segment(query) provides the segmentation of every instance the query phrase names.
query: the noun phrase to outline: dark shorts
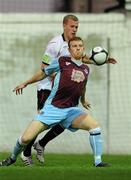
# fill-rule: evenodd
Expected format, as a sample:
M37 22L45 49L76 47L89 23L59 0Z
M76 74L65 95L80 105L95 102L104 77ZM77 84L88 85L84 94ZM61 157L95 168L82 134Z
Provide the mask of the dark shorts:
M50 90L46 90L45 88L45 90L41 89L40 91L37 91L37 110L41 110L43 107L45 103L45 102L50 94L51 91Z

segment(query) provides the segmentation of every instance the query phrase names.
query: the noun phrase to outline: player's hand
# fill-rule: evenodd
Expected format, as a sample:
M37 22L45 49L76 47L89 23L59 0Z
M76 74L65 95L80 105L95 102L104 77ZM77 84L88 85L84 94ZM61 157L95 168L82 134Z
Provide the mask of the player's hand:
M82 62L86 64L92 64L92 60L89 58L90 57L86 55L82 57Z
M111 58L109 57L106 62L106 63L115 64L118 62L113 58Z
M91 106L89 102L85 101L83 102L81 102L83 107L87 109L91 108Z
M24 88L28 85L23 84L21 84L17 86L13 89L13 92L16 92L16 95L21 94L23 94L23 88Z

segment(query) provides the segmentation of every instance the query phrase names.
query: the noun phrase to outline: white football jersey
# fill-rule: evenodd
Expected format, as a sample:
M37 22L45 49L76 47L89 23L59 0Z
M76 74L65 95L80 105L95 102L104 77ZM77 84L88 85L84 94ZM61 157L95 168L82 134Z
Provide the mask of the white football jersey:
M58 36L54 37L51 41L50 40L47 46L44 54L42 60L43 63L50 64L53 59L57 59L61 56L70 56L70 54L68 50L68 44L64 39L64 38L63 34ZM38 90L45 89L51 90L52 86L52 82L50 77L48 77L38 82L37 87Z

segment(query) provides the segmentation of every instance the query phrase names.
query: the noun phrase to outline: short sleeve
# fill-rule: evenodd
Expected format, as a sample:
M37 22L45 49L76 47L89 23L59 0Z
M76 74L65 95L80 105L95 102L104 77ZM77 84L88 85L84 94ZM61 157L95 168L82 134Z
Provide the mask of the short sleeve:
M42 63L49 64L51 63L52 59L59 57L58 56L59 49L57 43L54 41L50 41L47 46L44 54L42 58Z
M43 69L43 70L47 76L50 75L55 72L58 72L60 68L59 69L59 64L58 59L54 59L51 63L50 65Z

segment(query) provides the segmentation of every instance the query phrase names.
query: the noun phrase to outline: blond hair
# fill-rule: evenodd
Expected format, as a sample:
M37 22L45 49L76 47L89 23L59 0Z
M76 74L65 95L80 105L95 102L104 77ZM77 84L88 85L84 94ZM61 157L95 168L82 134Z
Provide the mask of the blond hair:
M70 19L74 21L79 21L77 17L75 15L70 14L66 15L63 19L63 24L66 24L68 21Z

